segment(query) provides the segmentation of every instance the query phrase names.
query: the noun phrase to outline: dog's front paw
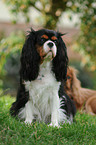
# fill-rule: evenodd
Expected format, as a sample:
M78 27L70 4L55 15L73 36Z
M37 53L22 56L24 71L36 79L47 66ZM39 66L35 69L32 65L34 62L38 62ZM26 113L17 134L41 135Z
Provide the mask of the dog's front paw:
M59 124L57 123L55 123L55 124L51 122L48 126L57 127L57 128L61 128Z
M23 121L27 124L31 124L32 122L32 120L25 119L27 120Z

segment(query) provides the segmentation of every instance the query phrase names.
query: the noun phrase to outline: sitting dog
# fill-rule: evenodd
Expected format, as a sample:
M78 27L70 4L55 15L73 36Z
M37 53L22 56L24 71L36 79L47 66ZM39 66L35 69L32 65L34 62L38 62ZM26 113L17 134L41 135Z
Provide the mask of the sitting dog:
M13 103L10 112L12 116L17 116L21 119L25 120L26 123L31 123L32 121L36 121L48 123L50 122L50 125L55 126L59 126L60 124L68 121L69 123L73 121L73 118L76 112L76 109L74 104L72 100L65 94L64 89L64 82L66 79L67 68L68 64L68 60L66 47L61 37L62 35L61 33L46 29L42 29L37 31L31 30L31 31L27 37L27 38L23 47L21 57L20 79L20 85L18 90L16 102Z
M88 89L86 88L82 88L81 85L80 81L78 80L76 76L78 72L77 70L70 66L69 68L68 66L67 74L67 78L66 85L64 85L65 90L66 92L72 100L74 100L77 110L80 110L84 105L85 103L85 111L89 114L96 114L96 91L94 90Z

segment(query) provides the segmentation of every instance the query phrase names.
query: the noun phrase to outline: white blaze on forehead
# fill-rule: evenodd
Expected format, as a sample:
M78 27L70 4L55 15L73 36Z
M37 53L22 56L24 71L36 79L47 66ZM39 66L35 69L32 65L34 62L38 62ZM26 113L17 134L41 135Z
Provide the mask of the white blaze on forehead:
M55 57L57 52L57 48L54 42L50 40L49 40L45 42L43 46L44 51L46 54L50 52L51 49L53 56L54 57ZM48 45L49 43L53 43L53 45L50 50L50 47Z

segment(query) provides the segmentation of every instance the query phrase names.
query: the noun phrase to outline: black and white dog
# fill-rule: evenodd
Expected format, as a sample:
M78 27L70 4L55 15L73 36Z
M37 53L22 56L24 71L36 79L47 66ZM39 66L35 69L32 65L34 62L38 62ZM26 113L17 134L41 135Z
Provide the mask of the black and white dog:
M13 103L11 108L10 111L12 116L17 116L21 119L24 119L26 123L30 123L35 120L40 121L47 122L47 124L50 119L50 125L54 126L58 126L66 121L70 123L73 122L73 118L76 112L75 106L68 96L65 94L64 89L64 82L66 79L67 68L68 62L67 52L65 44L61 38L62 34L61 33L46 29L42 29L37 31L31 30L30 34L28 35L25 43L22 50L21 59L20 80L20 86L18 91L17 96L16 102Z

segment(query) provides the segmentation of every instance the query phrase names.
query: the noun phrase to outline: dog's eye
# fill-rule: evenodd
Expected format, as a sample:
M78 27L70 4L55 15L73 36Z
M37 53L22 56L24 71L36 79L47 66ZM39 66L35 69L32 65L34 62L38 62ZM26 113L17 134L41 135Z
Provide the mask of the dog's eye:
M70 79L70 76L67 76L67 79Z
M57 40L53 40L55 41L53 42L57 44Z
M72 95L71 97L72 101L74 99Z
M46 40L43 38L41 38L41 42L44 42Z

